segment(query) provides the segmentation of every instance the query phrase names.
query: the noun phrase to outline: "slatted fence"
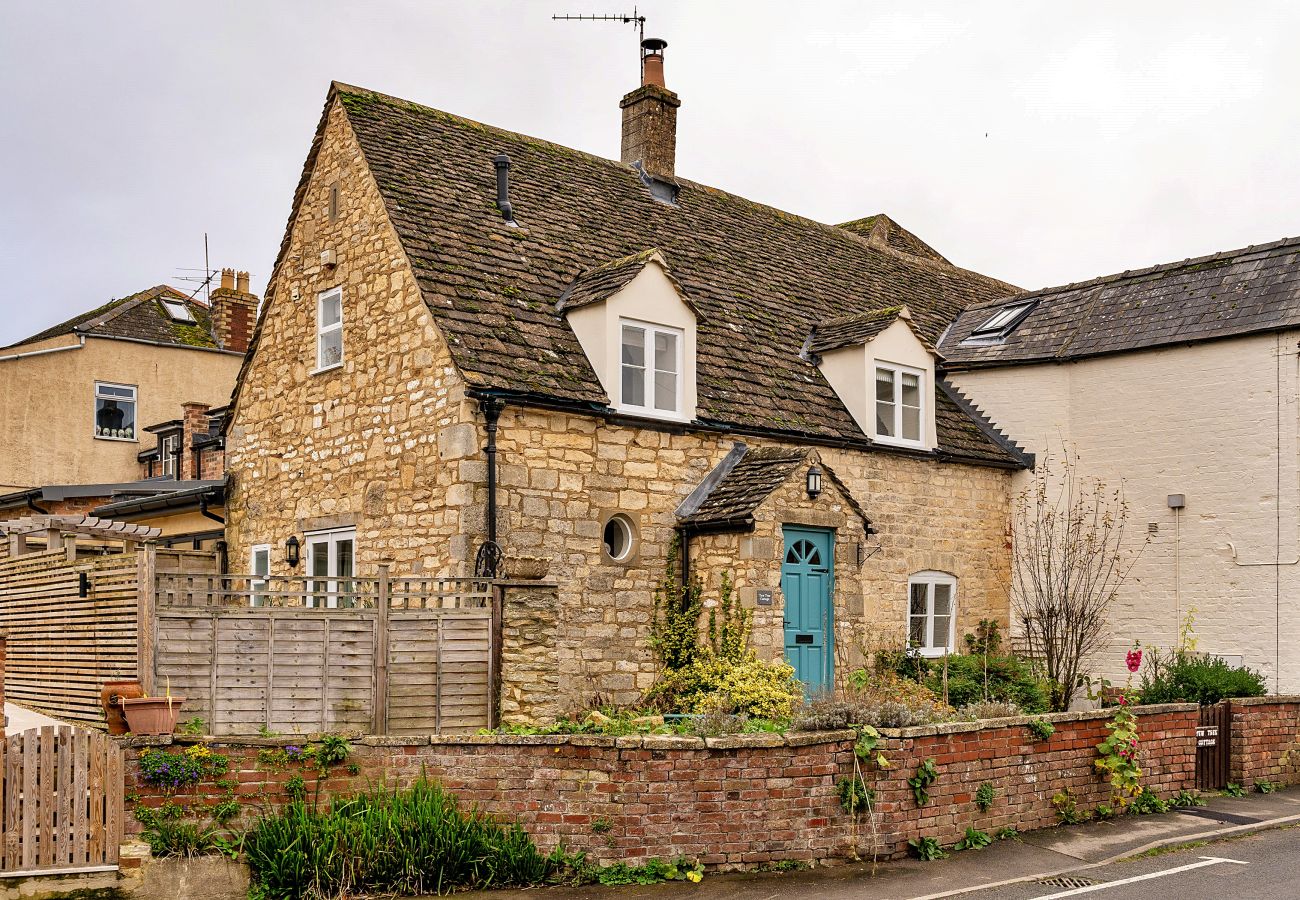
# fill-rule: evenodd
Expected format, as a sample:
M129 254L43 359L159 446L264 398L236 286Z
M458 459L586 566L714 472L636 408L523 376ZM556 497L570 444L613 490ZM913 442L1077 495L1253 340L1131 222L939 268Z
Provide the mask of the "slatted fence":
M153 692L186 698L181 717L199 716L213 735L250 735L265 730L289 734L355 730L394 734L471 732L491 724L490 673L493 637L490 584L475 580L418 578L337 579L159 574L153 608L153 633L145 641L154 646Z
M5 877L66 872L108 870L116 867L123 827L123 761L121 748L104 735L81 728L48 726L14 734L0 740L3 782L0 791L0 814L3 826L3 843L0 847L0 874Z
M13 556L0 563L0 627L9 630L8 657L4 676L6 699L71 721L98 725L104 721L98 695L105 681L136 678L137 668L137 558L134 552L71 562L63 549Z

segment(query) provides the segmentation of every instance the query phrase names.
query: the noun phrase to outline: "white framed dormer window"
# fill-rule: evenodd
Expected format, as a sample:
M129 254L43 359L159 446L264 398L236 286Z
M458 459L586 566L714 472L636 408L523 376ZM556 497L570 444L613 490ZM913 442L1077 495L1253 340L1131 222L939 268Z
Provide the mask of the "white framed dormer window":
M96 439L136 441L136 416L137 388L132 386L99 382L94 383L94 435Z
M343 365L343 313L341 288L336 287L318 294L317 325L317 363L316 372L324 371Z
M887 363L877 363L875 370L875 410L876 440L882 443L918 447L924 447L925 401L925 372L919 369Z
M267 605L268 598L261 593L268 589L268 582L270 570L270 562L271 546L267 544L261 544L250 547L250 606L257 607Z
M682 360L684 337L683 330L629 320L620 320L620 409L661 417L681 418L683 414L683 397Z
M940 656L954 649L956 591L957 579L945 573L929 571L917 573L908 579L908 646L923 656Z
M178 450L181 440L181 435L173 433L163 436L160 443L160 474L164 476L177 477L177 466Z

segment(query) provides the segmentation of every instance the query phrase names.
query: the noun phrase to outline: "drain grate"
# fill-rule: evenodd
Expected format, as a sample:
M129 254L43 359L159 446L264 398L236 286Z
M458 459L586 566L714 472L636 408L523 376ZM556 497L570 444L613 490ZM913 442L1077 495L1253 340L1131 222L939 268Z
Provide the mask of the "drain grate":
M1043 879L1037 883L1047 886L1067 888L1076 888L1093 886L1098 883L1088 878L1077 876L1058 876L1053 878Z

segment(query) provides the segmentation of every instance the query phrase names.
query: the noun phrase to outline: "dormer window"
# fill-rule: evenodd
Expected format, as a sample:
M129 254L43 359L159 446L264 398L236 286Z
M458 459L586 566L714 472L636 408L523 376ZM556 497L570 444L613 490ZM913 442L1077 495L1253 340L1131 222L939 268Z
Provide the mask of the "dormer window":
M922 432L925 374L922 370L885 363L877 363L875 370L875 393L876 439L880 442L920 447L924 444Z
M1004 337L1025 318L1033 306L1033 302L1022 302L1001 307L989 318L977 328L972 331L970 337L975 338L999 338Z
M177 300L164 299L160 301L165 311L172 320L178 322L188 324L195 324L196 321L191 311L185 301Z
M168 477L177 478L177 464L182 434L174 432L161 436L159 449L160 457L160 475Z
M630 411L678 414L682 408L680 371L683 336L681 329L670 328L634 322L621 321L621 382L620 407Z

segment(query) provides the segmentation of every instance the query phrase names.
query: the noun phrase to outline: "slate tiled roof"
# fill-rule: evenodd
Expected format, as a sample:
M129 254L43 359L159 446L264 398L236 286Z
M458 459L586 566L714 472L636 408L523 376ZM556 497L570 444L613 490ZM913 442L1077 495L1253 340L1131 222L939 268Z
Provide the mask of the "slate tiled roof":
M627 286L652 258L657 251L649 249L601 265L582 273L561 293L558 305L560 311L576 308L607 299Z
M862 235L873 243L883 246L887 246L899 252L944 263L949 261L914 234L901 226L888 216L882 213L838 225L837 227Z
M697 415L702 426L786 434L865 446L870 443L816 367L799 356L812 324L856 312L906 303L920 332L933 342L961 308L1008 293L1006 284L947 264L876 246L851 230L820 224L682 178L675 206L654 200L634 168L365 90L336 84L330 94L340 100L430 309L469 387L604 412L610 401L556 303L582 274L658 247L698 314ZM939 454L998 465L1017 464L995 442L981 439L958 409L939 391ZM518 228L507 226L495 205L495 155L510 156L510 198ZM301 198L321 141L319 129L296 196Z
M817 324L808 338L805 349L807 353L820 354L845 347L864 344L872 340L901 317L910 325L912 320L909 312L905 306L895 306L843 316ZM918 329L912 329L914 334L928 350L938 355L936 348Z
M212 333L209 311L206 306L189 299L187 295L165 285L159 285L88 311L12 345L17 346L69 334L143 341L193 348L219 349ZM193 324L174 321L166 312L159 301L163 298L185 303L196 320Z
M1300 237L1148 268L975 304L958 317L940 345L950 369L1067 360L1281 329L1300 327ZM998 306L1025 299L1038 300L1024 320L999 342L970 339L971 332L988 320Z

